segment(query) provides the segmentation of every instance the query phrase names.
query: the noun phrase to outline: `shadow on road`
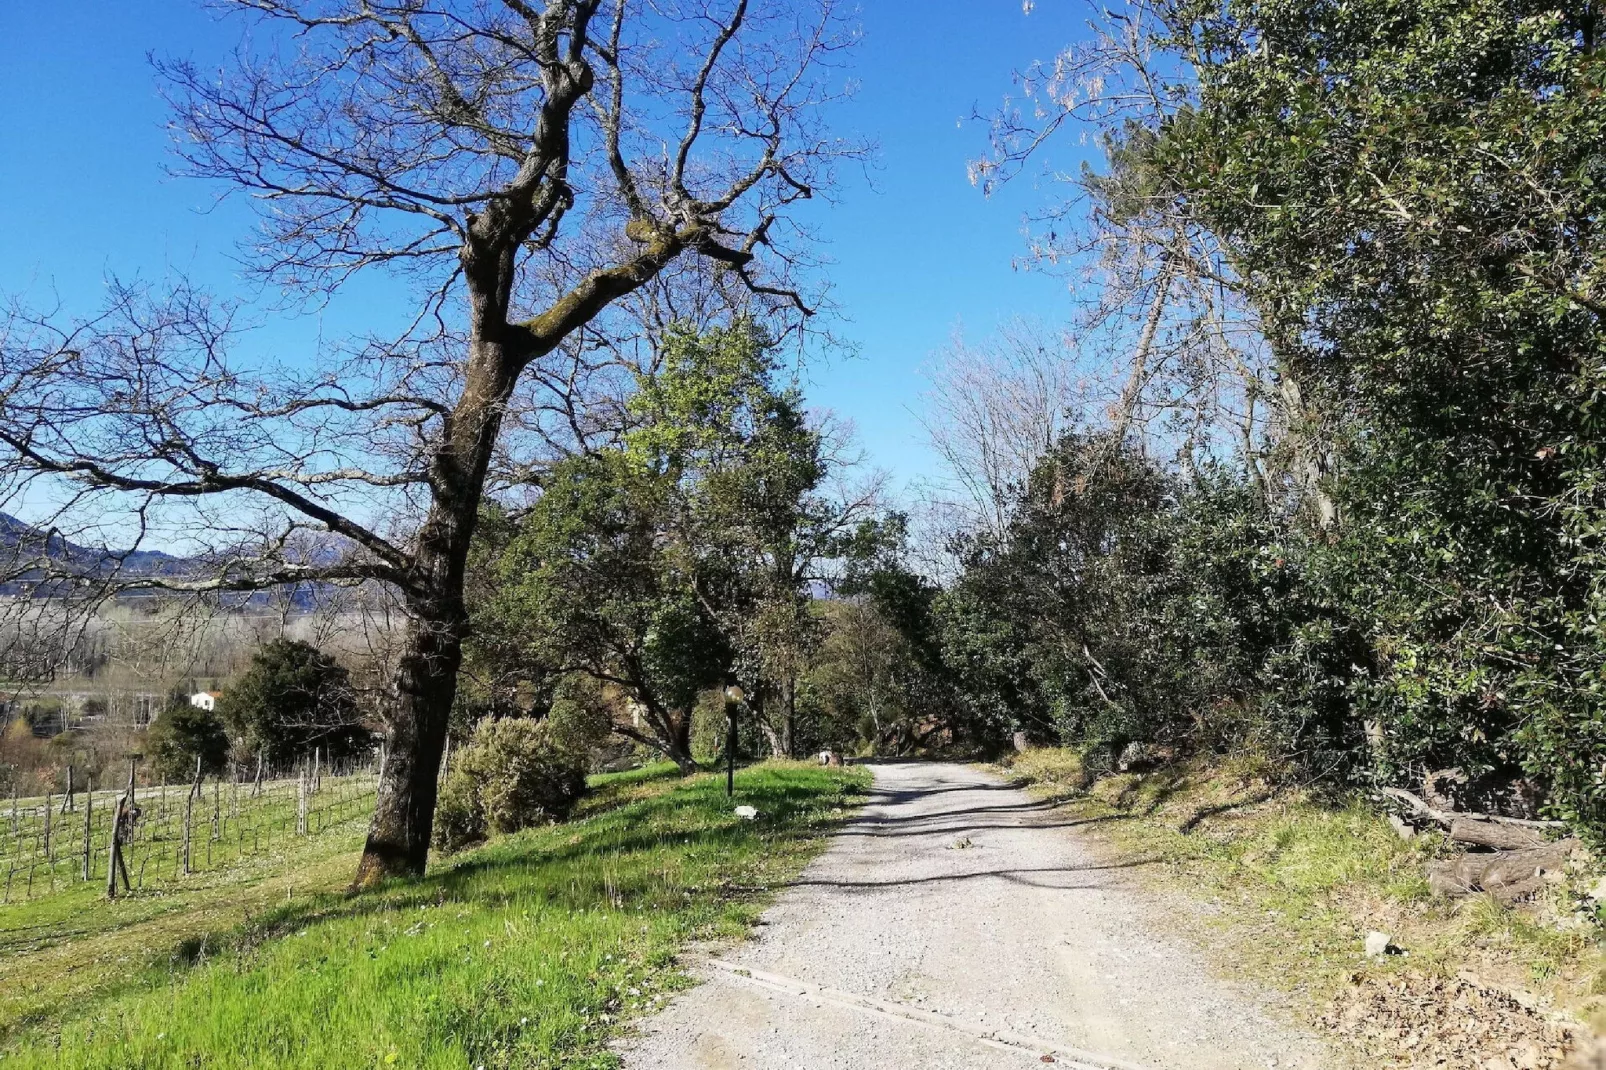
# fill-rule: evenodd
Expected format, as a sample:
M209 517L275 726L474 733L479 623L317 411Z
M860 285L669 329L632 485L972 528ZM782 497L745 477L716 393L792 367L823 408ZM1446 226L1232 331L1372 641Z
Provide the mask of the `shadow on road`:
M1158 858L1143 858L1116 863L1084 866L995 869L917 877L862 881L802 878L791 883L788 887L826 887L852 891L961 882L984 879L997 879L1016 884L1061 890L1107 889L1109 885L1069 883L1054 880L1056 876L1068 880L1078 873L1131 869L1156 864L1164 860Z

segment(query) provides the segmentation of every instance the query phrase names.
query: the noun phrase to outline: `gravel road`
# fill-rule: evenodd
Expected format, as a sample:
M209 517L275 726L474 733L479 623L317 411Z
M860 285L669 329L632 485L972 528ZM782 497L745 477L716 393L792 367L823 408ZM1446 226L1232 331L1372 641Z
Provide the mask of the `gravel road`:
M869 805L766 914L756 941L720 951L696 969L706 982L676 998L621 1047L627 1066L642 1070L975 1068L1038 1065L1046 1062L1102 1070L1226 1070L1328 1066L1317 1040L1276 1021L1268 996L1212 976L1196 954L1164 931L1156 916L1165 902L1135 887L1130 870L1098 861L1069 818L976 768L935 763L878 764Z

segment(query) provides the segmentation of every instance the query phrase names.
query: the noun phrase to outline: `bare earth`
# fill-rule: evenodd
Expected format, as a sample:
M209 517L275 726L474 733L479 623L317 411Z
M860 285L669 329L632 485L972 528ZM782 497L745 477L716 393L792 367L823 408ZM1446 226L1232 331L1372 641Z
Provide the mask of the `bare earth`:
M1128 870L1100 864L1067 818L981 771L964 766L918 763L875 765L871 803L767 913L757 941L716 954L696 971L707 980L643 1023L641 1034L621 1046L627 1066L641 1070L962 1068L1023 1067L1047 1062L1103 1070L1225 1070L1331 1066L1315 1038L1278 1020L1270 996L1213 977L1195 952L1161 932L1162 901L1137 889Z

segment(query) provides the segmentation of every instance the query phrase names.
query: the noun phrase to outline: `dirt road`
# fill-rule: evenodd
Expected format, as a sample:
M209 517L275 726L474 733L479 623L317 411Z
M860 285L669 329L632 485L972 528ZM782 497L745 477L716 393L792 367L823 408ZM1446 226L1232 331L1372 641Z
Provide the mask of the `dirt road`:
M623 1047L627 1066L644 1070L969 1068L1056 1064L1105 1070L1238 1070L1242 1068L1327 1067L1317 1040L1274 1020L1265 995L1213 978L1195 954L1162 932L1155 915L1164 902L1133 887L1131 871L1097 862L1071 820L983 772L964 766L920 763L876 765L871 803L768 912L758 940L725 952L698 969L707 982L677 998Z

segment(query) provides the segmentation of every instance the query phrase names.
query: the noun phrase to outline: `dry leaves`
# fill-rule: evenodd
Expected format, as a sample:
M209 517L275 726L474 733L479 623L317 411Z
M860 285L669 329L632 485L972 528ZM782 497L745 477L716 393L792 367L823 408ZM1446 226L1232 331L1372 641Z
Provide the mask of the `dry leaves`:
M1490 989L1467 976L1448 978L1402 973L1383 976L1359 975L1319 1021L1388 1066L1450 1070L1562 1070L1575 1039L1572 1027L1553 1021L1522 996Z

